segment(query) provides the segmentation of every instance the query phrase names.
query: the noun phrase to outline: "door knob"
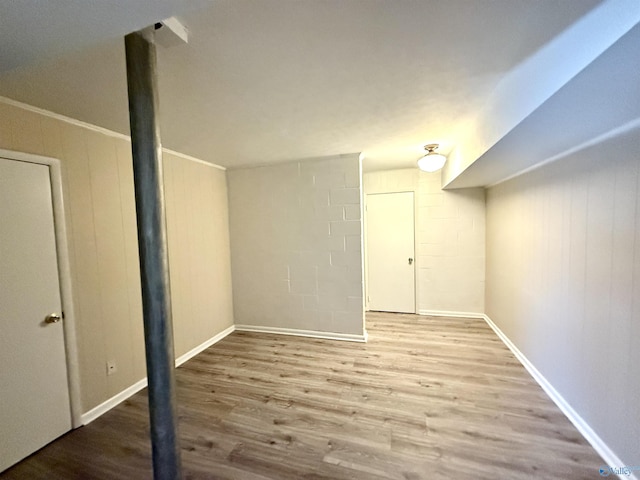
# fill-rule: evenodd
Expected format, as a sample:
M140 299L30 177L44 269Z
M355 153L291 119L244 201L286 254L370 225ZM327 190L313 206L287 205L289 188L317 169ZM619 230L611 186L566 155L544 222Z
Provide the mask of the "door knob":
M55 313L51 313L45 317L45 323L47 324L51 324L60 322L61 318L61 316L59 314Z
M413 261L413 258L409 258L408 260L408 264L411 265L412 265Z

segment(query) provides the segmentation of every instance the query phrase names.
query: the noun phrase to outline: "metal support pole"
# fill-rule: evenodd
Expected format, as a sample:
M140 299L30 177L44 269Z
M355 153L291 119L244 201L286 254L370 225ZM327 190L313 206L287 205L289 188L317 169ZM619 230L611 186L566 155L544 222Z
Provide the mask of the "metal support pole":
M136 206L141 277L150 421L154 480L175 480L181 478L180 452L178 442L175 394L173 342L164 195L163 188L162 155L159 127L154 34L152 27L125 36L125 45Z

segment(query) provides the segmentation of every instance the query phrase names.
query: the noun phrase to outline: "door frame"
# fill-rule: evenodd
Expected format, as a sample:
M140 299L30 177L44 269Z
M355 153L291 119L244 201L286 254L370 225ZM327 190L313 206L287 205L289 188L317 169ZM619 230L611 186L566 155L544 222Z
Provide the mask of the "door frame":
M386 190L367 192L363 190L364 200L364 220L363 224L364 248L364 262L365 296L365 311L370 311L369 304L368 276L369 272L368 239L368 199L369 195L391 194L402 193L413 193L413 216L414 256L414 314L420 313L418 308L419 302L418 296L419 288L419 267L417 251L418 239L417 209L418 207L417 192L413 189L402 189L400 190Z
M63 330L70 405L71 424L74 429L82 426L81 415L80 379L74 305L72 291L71 273L63 197L62 176L60 160L54 158L8 150L0 149L0 157L10 160L48 166L51 188L58 271L62 308L64 313Z

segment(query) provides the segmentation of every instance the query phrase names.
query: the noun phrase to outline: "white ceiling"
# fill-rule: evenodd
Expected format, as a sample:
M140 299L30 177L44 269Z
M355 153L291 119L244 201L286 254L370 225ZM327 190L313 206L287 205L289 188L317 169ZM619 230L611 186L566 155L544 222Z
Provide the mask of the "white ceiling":
M558 90L495 143L464 171L449 183L448 188L462 188L491 185L522 173L538 166L586 149L602 149L601 143L633 132L636 139L640 139L640 62L628 60L637 56L640 46L640 24L638 24L572 78L570 82ZM603 153L603 161L616 154L608 147ZM636 140L636 149L640 151L640 140Z
M80 51L104 39L121 36L144 27L156 21L176 14L190 11L212 5L211 0L153 0L153 2L137 0L5 0L0 5L0 72L31 63L46 56L51 57L68 52Z
M158 49L162 136L164 146L226 167L234 167L353 152L364 152L366 169L413 167L425 143L440 143L444 154L458 147L505 79L569 30L589 12L613 0L212 0L98 1L77 0L55 1L24 0L0 4L0 95L126 134L128 126L123 34L175 14L190 29L190 44Z

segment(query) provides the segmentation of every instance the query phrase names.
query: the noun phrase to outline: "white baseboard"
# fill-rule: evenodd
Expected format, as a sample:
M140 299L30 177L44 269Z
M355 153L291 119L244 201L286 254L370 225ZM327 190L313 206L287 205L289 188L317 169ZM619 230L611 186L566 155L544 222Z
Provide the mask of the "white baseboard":
M549 397L560 409L602 458L606 466L615 467L621 467L625 465L622 461L595 432L588 424L571 406L563 397L532 363L528 359L511 341L487 315L483 314L482 317L541 387ZM631 471L629 475L623 474L616 475L620 478L628 480L638 480L637 476ZM597 479L595 471L593 477ZM612 472L611 477L616 476Z
M235 330L260 333L266 333L288 335L308 337L323 339L359 342L363 343L367 341L367 334L365 330L362 335L317 331L284 328L278 327L257 326L249 325L235 325Z
M232 324L231 326L227 328L213 337L199 345L194 348L186 353L182 355L175 360L176 367L180 366L195 356L221 340L230 334L236 329Z
M87 425L102 415L141 390L147 386L147 378L145 377L139 381L124 390L97 406L85 413L81 415L81 425Z
M147 386L147 378L145 377L139 381L97 406L85 413L81 415L81 425L87 425L102 415ZM202 351L221 340L234 331L233 325L176 359L175 362L177 367L181 365Z
M485 318L483 313L472 312L452 311L429 310L419 310L418 315L431 316L453 317L458 318Z

